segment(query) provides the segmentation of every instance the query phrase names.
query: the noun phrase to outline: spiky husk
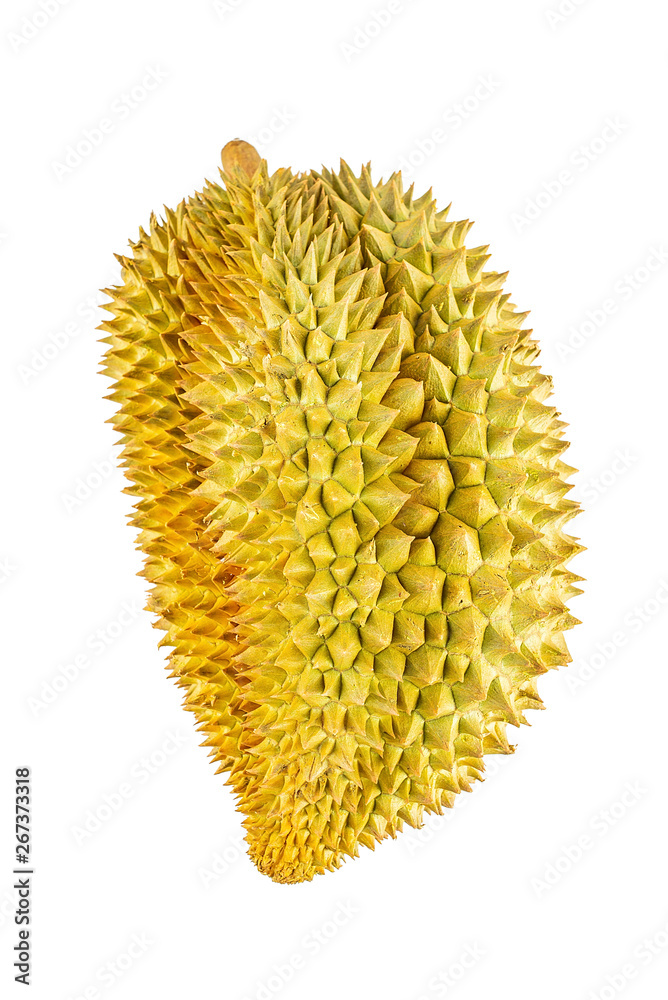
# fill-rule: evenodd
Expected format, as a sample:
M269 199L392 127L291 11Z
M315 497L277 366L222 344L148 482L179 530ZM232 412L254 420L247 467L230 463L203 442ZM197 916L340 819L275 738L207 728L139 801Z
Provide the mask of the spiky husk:
M259 869L281 883L307 880L407 825L419 826L425 812L439 812L483 775L483 754L511 752L505 726L525 722L524 711L541 707L535 678L569 660L562 633L574 624L564 602L579 590L565 564L581 547L561 529L578 507L568 499L562 421L548 404L552 383L536 366L537 347L502 288L505 275L485 270L487 247L464 248L469 222L448 222L430 196L403 192L400 174L374 184L368 169L268 174L266 163L241 143L242 155L228 149L221 184L212 183L144 230L123 264L123 285L110 289L106 369L115 382L116 417L145 565L171 668L218 764L237 794L252 857Z

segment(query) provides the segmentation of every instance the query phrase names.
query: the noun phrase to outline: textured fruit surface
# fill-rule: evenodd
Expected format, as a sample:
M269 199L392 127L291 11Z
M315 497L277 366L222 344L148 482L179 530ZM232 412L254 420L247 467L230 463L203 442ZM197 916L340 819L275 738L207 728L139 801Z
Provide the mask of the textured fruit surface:
M526 710L542 707L535 679L569 660L562 632L576 623L564 606L579 579L565 565L581 547L561 529L578 507L566 498L563 423L547 401L552 385L536 364L537 347L502 287L505 275L486 270L486 247L465 248L470 222L450 222L427 193L416 199L397 175L375 184L368 171L272 172L251 147L237 140L224 149L222 178L152 223L122 260L123 284L110 290L106 365L119 409L113 423L121 434L145 569L172 671L243 811L250 854L259 869L281 883L307 880L432 812L440 812L484 773L483 754L511 752L505 726L521 724Z

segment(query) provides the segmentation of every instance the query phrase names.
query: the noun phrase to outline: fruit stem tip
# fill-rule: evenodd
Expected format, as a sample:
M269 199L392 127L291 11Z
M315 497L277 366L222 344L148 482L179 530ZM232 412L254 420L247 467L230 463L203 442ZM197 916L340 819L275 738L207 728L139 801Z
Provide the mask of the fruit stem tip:
M236 138L227 143L223 148L221 155L223 170L229 174L239 171L244 172L249 180L253 177L261 162L261 158L255 147L241 139Z

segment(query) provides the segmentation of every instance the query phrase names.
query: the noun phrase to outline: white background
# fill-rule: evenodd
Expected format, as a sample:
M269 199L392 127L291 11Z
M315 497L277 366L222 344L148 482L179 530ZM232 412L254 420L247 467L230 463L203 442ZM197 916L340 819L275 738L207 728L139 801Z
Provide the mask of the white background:
M668 602L666 535L666 97L668 20L657 0L560 2L477 0L317 4L314 0L193 0L43 1L5 0L1 16L3 119L1 244L4 382L2 526L3 682L0 868L0 978L15 996L27 995L13 980L12 787L15 766L32 766L34 803L33 982L35 1000L171 998L461 998L659 1000L665 996L668 962L665 621ZM119 277L114 257L163 204L172 206L215 176L221 147L235 136L259 139L271 168L372 163L377 178L408 162L420 192L430 186L452 217L476 219L470 245L488 244L519 308L528 307L573 445L566 458L579 469L575 493L587 510L571 525L589 549L572 565L588 582L571 610L585 623L568 635L575 664L540 681L547 710L516 734L517 754L491 760L488 780L419 836L410 831L311 883L283 887L258 874L239 846L240 820L230 791L212 767L165 668L145 601L122 476L108 462L115 446L95 327L103 317L96 290ZM112 123L89 155L69 155L105 117ZM92 834L83 828L98 811L105 819ZM285 983L286 967L296 955L302 964Z

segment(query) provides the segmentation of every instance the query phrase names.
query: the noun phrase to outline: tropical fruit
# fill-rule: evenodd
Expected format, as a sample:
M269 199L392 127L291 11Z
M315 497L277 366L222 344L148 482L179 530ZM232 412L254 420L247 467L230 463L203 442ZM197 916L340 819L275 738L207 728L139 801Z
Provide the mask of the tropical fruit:
M561 529L578 507L567 498L564 425L548 400L552 382L536 365L537 347L503 289L505 275L486 269L486 247L465 248L469 221L447 221L428 193L416 198L397 175L375 183L368 168L271 173L253 148L237 139L223 150L223 177L150 224L122 260L122 285L110 289L106 366L119 408L112 422L120 433L151 598L173 674L244 814L250 854L259 869L280 883L306 880L433 812L440 812L483 775L485 753L511 753L505 727L525 722L525 710L541 707L536 678L569 660L562 633L576 622L564 606L579 579L565 565L581 547Z

